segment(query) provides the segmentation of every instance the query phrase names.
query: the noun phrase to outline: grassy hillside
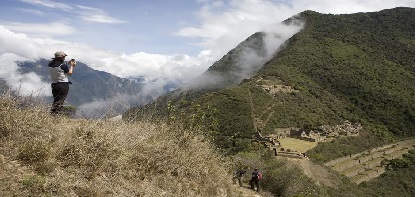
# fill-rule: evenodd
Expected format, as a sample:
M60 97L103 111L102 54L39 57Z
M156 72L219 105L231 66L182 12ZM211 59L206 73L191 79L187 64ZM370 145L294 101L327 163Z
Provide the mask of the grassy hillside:
M120 122L84 120L50 116L43 104L2 95L0 101L0 196L177 196L242 196L241 192L232 186L231 175L228 162L215 151L209 143L200 136L187 130L183 130L163 124L156 125L146 122L142 122L133 124Z
M311 11L306 11L294 17L305 22L305 28L289 39L284 47L279 51L251 77L244 79L239 85L216 91L207 91L200 89L176 92L159 98L151 104L131 109L124 114L124 120L134 120L149 119L171 121L182 124L187 128L192 128L198 121L202 133L222 150L224 154L239 155L259 152L264 148L257 140L257 131L264 135L291 128L302 128L307 130L322 131L322 125L340 125L345 121L362 126L358 137L344 137L328 142L319 143L317 147L306 152L311 160L320 163L388 144L398 140L414 136L414 126L415 114L414 99L415 25L414 8L397 8L378 12L341 15L322 14ZM315 196L374 196L390 194L401 196L411 196L413 177L401 175L412 171L412 167L386 173L369 184L356 185L347 178L340 177L329 181L341 184L334 188L312 186L311 180L305 178L296 183L277 176L271 177L270 184L265 185L270 191L279 196L293 195L281 188L298 187L294 185L288 187L284 186L290 182L315 189L318 193L307 192ZM275 158L266 158L261 162L263 169L272 174L279 171L281 176L291 177L300 175L298 171L284 170ZM221 71L230 66L226 61L221 60L216 63L216 71ZM404 189L390 191L386 188L397 187L398 182L404 185ZM387 183L390 178L396 178L397 182L383 187L381 183Z
M23 98L14 98L7 95L1 95L0 103L0 196L159 196L203 196L248 197L257 195L262 196L311 196L315 197L338 196L413 196L414 152L410 152L402 158L388 161L393 170L372 182L358 186L332 171L319 168L319 172L325 173L324 177L331 186L318 185L315 179L309 178L296 166L286 159L273 157L272 153L255 144L259 149L255 151L242 151L232 157L222 157L203 136L191 131L182 129L180 125L160 123L140 122L131 123L100 120L93 121L50 116L44 104ZM259 194L247 188L251 170L256 167L264 174ZM232 183L232 172L237 169L246 169L247 171L243 178L244 187L240 188ZM396 190L391 189L390 185L396 186Z
M233 157L222 157L211 144L197 131L184 130L181 125L161 123L139 122L131 123L100 120L71 119L64 116L55 117L50 115L44 103L36 103L28 98L17 98L6 95L0 95L0 196L130 196L174 196L200 196L204 197L215 196L233 197L272 196L272 193L282 196L306 195L315 196L327 196L327 190L316 185L314 181L304 175L302 171L284 159L273 159L271 152L264 150L257 152L243 152ZM247 188L252 168L259 168L265 175L261 185L261 192L257 193ZM243 179L244 187L240 188L232 180L233 171L242 168L248 170Z
M296 128L317 129L322 125L337 125L347 120L353 123L360 123L364 129L360 134L361 138L349 138L338 140L333 144L323 143L313 152L323 161L364 150L390 142L393 138L402 138L414 135L414 63L415 59L414 8L396 8L378 12L341 15L322 14L311 11L306 11L294 17L305 22L305 28L287 41L286 45L251 78L243 80L241 84L224 90L204 93L192 90L174 93L158 99L152 104L132 109L123 116L127 119L137 119L143 114L153 113L158 117L167 117L167 103L172 102L184 114L195 114L191 106L195 105L206 106L216 110L215 119L219 120L216 128L211 127L209 133L213 134L217 145L229 151L234 152L251 149L251 138L256 134L255 129L264 134L272 133L278 128ZM217 61L216 68L222 67Z

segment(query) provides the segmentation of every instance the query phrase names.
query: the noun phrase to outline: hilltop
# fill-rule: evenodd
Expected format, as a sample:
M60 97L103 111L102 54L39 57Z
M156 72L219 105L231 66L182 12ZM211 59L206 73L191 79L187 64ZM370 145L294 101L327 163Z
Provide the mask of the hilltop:
M9 95L0 95L0 196L176 196L242 196L240 190L232 185L230 168L227 159L218 154L206 140L190 131L184 130L165 124L158 125L146 122L132 124L120 122L77 119L71 119L67 117L53 117L48 112L48 107L41 103L35 103L27 98L16 98Z

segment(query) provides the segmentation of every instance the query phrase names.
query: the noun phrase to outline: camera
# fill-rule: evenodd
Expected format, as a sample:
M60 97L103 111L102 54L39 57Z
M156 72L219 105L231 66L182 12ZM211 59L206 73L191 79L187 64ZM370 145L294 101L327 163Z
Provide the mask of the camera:
M69 62L70 65L72 62L72 66L75 67L76 63L75 59L71 59Z

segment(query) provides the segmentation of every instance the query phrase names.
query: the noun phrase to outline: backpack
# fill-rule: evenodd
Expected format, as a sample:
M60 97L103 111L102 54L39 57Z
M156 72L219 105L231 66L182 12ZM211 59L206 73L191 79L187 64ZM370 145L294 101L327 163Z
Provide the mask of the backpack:
M257 174L258 178L258 180L261 180L263 176L261 172L258 172L258 176Z
M258 173L254 172L252 174L252 179L258 179Z

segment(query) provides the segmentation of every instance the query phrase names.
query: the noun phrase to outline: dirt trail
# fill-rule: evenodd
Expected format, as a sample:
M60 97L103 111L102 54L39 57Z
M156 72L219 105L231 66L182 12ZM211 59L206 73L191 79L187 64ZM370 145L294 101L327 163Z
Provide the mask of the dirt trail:
M268 116L266 120L263 122L262 129L264 129L267 123L268 122L269 122L274 112L274 110L270 110L274 107L275 107L276 103L275 105L274 103L266 109L265 110L263 113L265 113L269 111L270 111Z
M253 122L253 126L255 131L258 132L257 128L256 124L257 126L257 122L255 116L254 109L254 105L252 95L252 93L250 89L248 89L249 96L250 100L251 112L251 117Z
M234 186L238 192L239 192L240 196L247 197L259 197L272 196L269 194L264 192L262 188L261 187L261 192L259 193L253 190L247 185L246 186L244 182L243 187L241 187L237 184L234 184Z

